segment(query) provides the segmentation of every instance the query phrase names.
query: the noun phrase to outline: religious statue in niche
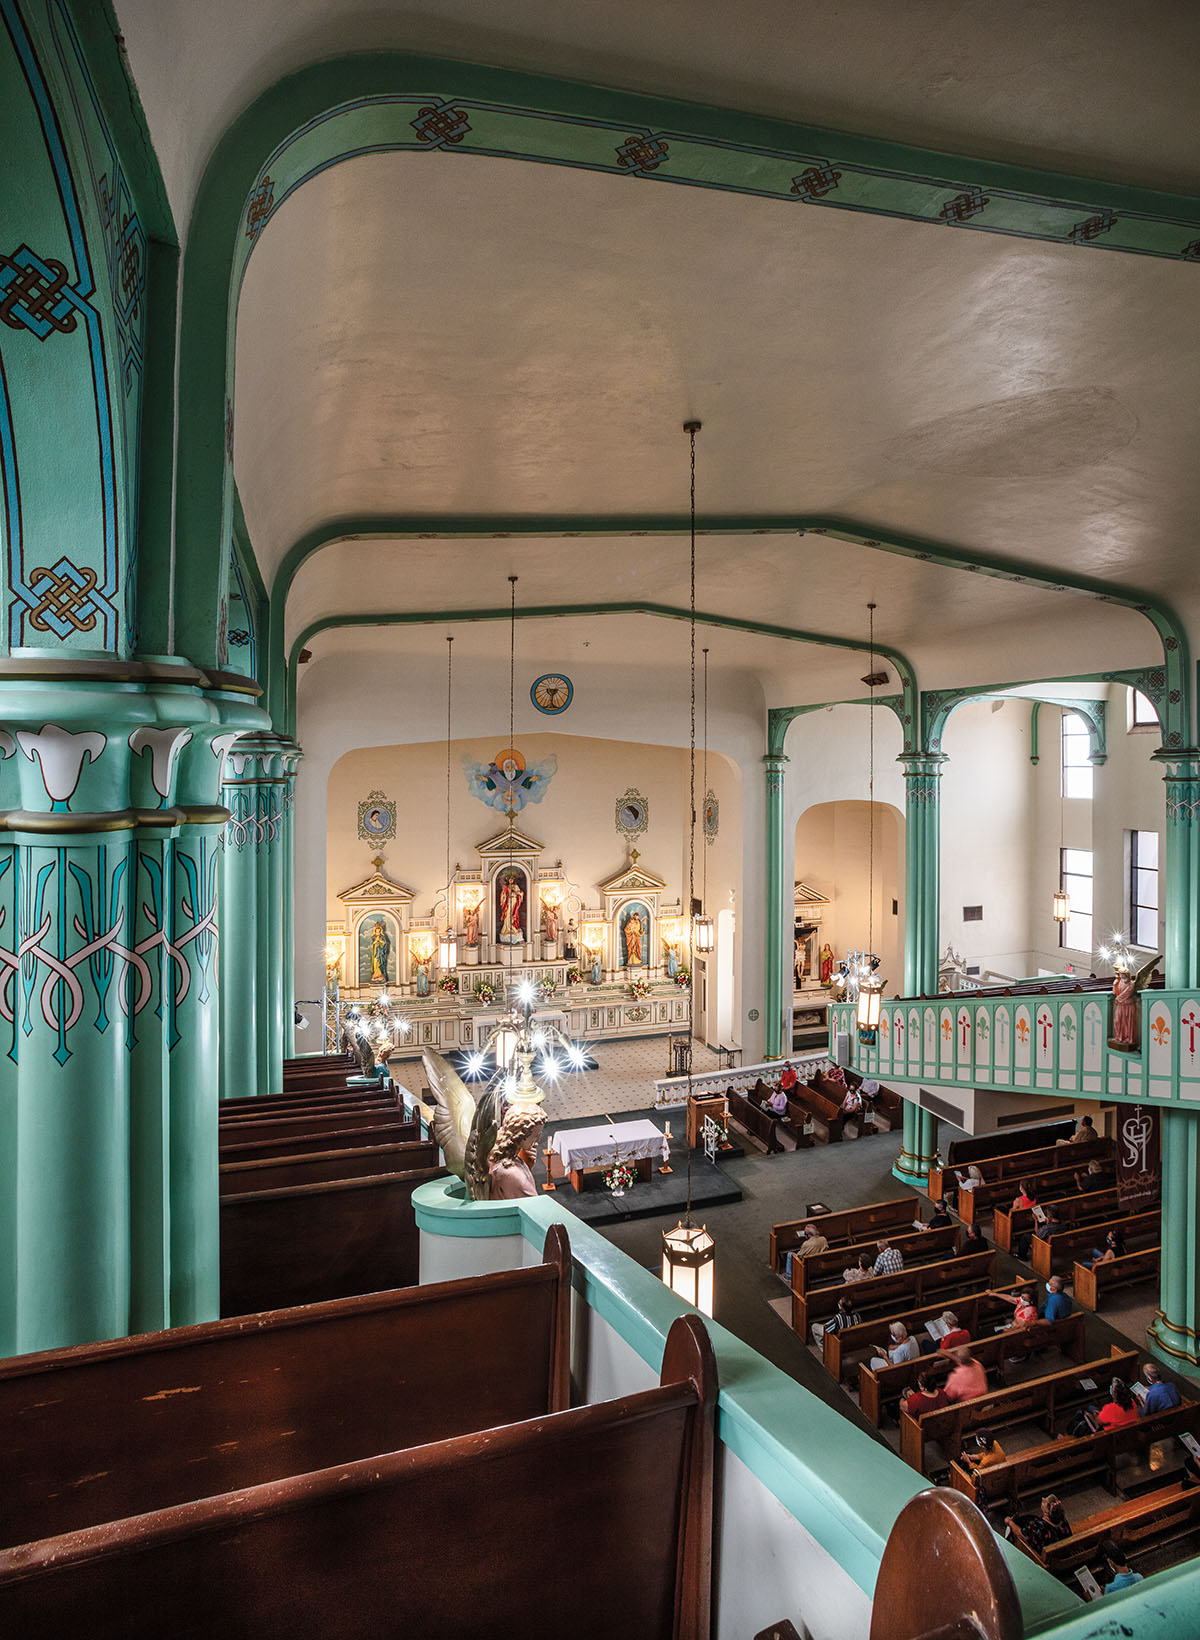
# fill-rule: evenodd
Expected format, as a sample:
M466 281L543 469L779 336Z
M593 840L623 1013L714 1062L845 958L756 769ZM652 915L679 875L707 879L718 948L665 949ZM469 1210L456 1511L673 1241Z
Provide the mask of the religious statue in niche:
M569 919L566 927L563 957L568 960L577 960L578 954L578 930L574 919Z
M820 983L824 986L830 985L833 976L834 958L830 944L826 941L821 948L819 961Z
M675 940L669 940L664 937L663 946L666 953L666 968L668 977L673 978L677 977L679 968L678 959L679 942Z
M542 901L542 927L544 938L548 943L557 944L559 933L559 905L553 898L547 898Z
M620 925L623 961L623 967L645 966L647 960L644 951L645 938L650 922L649 909L636 901L625 908L621 915Z
M499 943L507 945L518 945L524 943L526 926L524 906L525 897L524 878L519 870L511 868L500 873L497 889L497 923Z
M418 996L428 996L431 991L431 975L434 953L433 945L412 946L411 951L416 981L416 992Z
M488 806L500 810L511 818L528 804L541 801L557 768L557 758L552 755L535 764L527 764L525 757L515 748L506 748L497 752L491 761L486 764L464 760L463 766L470 792Z
M387 984L394 980L392 918L381 916L364 918L358 925L358 984Z
M464 910L464 942L469 947L474 947L478 945L480 932L480 902L477 898L473 903L467 905Z

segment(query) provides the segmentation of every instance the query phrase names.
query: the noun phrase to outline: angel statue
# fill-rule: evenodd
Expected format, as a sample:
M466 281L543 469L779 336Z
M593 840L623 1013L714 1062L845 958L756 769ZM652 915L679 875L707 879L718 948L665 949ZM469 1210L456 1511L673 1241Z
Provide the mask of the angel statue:
M537 1191L531 1170L520 1152L527 1147L536 1147L545 1123L545 1115L541 1108L511 1105L505 1113L489 1158L490 1193L493 1200L536 1195Z
M348 1018L342 1028L340 1044L342 1052L349 1054L357 1060L360 1077L375 1080L378 1074L373 1049L365 1028Z
M428 1084L434 1103L431 1121L434 1136L443 1153L448 1170L464 1180L470 1200L491 1200L492 1189L489 1162L501 1123L500 1096L497 1090L487 1089L478 1102L447 1060L431 1050L424 1050L422 1056Z

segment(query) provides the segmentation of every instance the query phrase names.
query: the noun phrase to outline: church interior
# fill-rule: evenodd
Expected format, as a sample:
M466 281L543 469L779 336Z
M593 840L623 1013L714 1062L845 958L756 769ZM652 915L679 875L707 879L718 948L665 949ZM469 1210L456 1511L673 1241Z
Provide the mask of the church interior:
M1103 1617L1136 1640L1195 1635L1200 1539L1200 586L1196 565L1200 188L1193 132L1200 12L1171 0L1064 8L936 0L560 7L539 0L362 7L349 0L0 0L0 518L6 575L0 701L0 1399L11 1544L0 1547L0 1629L63 1635L510 1634L802 1640L1085 1639Z

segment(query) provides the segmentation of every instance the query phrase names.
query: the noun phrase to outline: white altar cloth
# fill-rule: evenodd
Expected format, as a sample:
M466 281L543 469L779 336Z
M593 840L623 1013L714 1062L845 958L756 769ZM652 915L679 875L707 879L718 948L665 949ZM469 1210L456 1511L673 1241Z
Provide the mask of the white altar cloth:
M665 1163L670 1155L666 1135L649 1121L644 1120L604 1125L558 1132L553 1138L564 1169L568 1171L610 1163L618 1158L622 1161L634 1161L645 1157L660 1156Z

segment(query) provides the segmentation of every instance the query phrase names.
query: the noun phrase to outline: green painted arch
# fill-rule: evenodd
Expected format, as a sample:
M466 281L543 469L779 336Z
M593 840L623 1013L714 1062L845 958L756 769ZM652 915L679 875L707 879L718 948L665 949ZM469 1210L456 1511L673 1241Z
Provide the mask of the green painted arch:
M377 613L326 617L307 625L291 645L288 662L285 712L290 734L295 737L297 658L306 644L323 631L348 627L377 627L457 624L509 620L513 612L508 605L462 611ZM559 618L578 616L639 614L685 622L692 618L688 608L640 601L604 603L518 607L516 619ZM842 638L697 610L695 618L698 625L742 632L751 635L862 652L868 647L863 640ZM876 644L874 653L891 661L902 679L906 699L915 711L918 698L915 675L910 662L898 651Z
M918 748L919 718L911 709L912 703L906 690L899 695L877 696L873 703L869 697L858 697L792 707L769 709L768 716L767 757L783 757L786 737L793 722L800 717L836 706L854 706L868 708L872 705L892 711L899 721L904 739L902 758L914 755Z
M926 692L922 698L927 752L936 755L942 754L942 741L950 716L960 707L973 700L996 699L1029 702L1035 710L1044 704L1077 714L1087 726L1090 744L1090 761L1097 766L1107 761L1107 703L1102 700L1077 699L1055 693L1049 685L1044 694L1014 694L1011 686L976 687L952 691ZM1036 763L1036 726L1032 732L1031 757Z
M984 557L967 550L824 515L705 515L696 520L700 535L817 535L958 571L1064 593L1075 593L1131 610L1149 620L1163 645L1163 666L1101 675L1109 681L1141 679L1135 686L1147 692L1158 708L1166 747L1190 745L1191 683L1188 640L1181 621L1166 603L1138 589L1075 574L1050 575L1029 563ZM288 683L284 638L287 597L301 565L323 548L345 540L542 537L550 535L574 538L608 534L687 535L691 523L685 514L673 515L553 516L442 517L413 516L341 518L315 528L295 543L282 561L271 588L269 625L268 706L274 716L284 709ZM914 696L903 712L906 747L923 747L922 702Z
M197 191L184 260L181 305L176 512L176 626L202 661L217 659L231 504L229 462L237 294L242 274L265 222L296 188L331 165L363 153L398 150L511 158L774 199L790 206L813 204L1051 242L1200 261L1200 200L924 150L750 114L542 76L402 53L378 53L339 58L308 67L272 86L234 122L218 144Z

